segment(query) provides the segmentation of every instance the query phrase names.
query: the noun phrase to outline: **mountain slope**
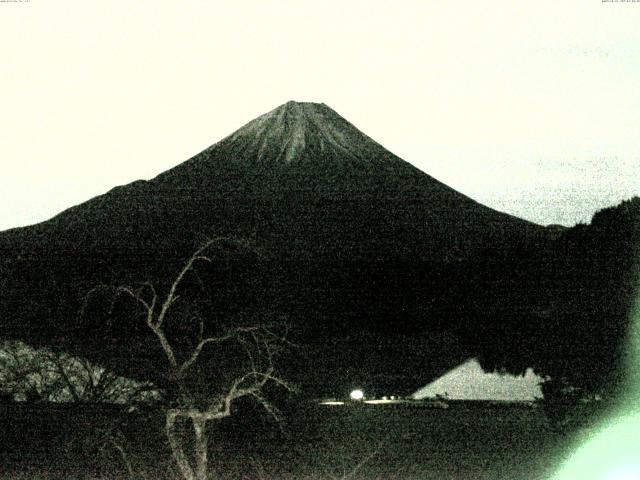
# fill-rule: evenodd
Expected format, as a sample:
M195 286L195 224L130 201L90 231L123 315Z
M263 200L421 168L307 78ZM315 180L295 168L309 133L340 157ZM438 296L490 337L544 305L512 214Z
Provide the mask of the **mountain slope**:
M369 255L384 246L385 253L434 258L456 254L465 257L511 236L536 235L541 229L530 223L489 209L446 186L384 149L325 105L290 102L256 119L193 158L147 182L140 181L121 187L65 212L42 224L6 234L20 238L18 244L35 238L35 242L53 243L60 249L67 249L71 238L76 245L104 251L157 248L165 236L171 244L177 231L231 233L253 237L264 244L270 252L279 250L282 244L300 254L325 254L328 246L337 253L348 248L350 258L355 254Z

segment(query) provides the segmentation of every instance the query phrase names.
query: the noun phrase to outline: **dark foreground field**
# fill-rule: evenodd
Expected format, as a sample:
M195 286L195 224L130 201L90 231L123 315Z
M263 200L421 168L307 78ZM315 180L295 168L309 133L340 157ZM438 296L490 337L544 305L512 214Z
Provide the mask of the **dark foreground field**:
M484 403L458 403L445 410L404 405L378 405L308 406L301 408L280 430L277 425L263 420L246 421L240 418L212 428L210 434L211 478L278 479L476 479L546 479L561 460L570 442L570 436L555 432L550 427L541 409L510 405L497 406ZM120 447L126 452L126 458L137 477L157 480L175 477L171 470L160 416L151 412L145 416L113 410L50 408L14 404L2 407L2 451L0 455L2 478L130 478ZM110 427L119 423L121 433Z

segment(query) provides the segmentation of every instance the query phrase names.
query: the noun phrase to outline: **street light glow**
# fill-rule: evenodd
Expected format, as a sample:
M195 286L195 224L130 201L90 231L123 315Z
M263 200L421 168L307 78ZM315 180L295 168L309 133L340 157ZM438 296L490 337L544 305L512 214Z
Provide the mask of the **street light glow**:
M362 390L358 389L356 389L351 392L350 396L352 400L361 400L364 398L364 394Z

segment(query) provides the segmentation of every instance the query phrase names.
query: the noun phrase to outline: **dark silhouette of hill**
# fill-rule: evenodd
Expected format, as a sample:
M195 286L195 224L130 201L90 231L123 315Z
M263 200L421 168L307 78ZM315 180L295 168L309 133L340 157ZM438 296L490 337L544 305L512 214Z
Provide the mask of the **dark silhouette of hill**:
M0 233L2 306L0 336L20 338L34 345L55 345L106 363L121 373L139 377L155 376L150 366L158 352L153 340L127 307L119 304L110 318L100 301L77 317L87 291L100 282L115 285L149 280L166 285L192 251L207 237L226 236L248 240L253 250L221 255L221 261L201 275L211 294L207 310L213 319L252 315L285 315L292 323L303 352L284 366L288 374L313 392L341 394L358 383L372 390L406 392L423 385L435 375L469 355L486 352L487 364L495 364L494 330L505 336L502 325L516 325L521 310L532 316L532 305L547 305L542 301L528 303L537 292L544 297L544 288L526 276L540 275L541 282L566 282L546 275L548 265L563 273L564 253L556 256L558 245L574 233L545 228L485 207L427 175L380 146L324 104L289 102L258 118L191 159L149 181L139 181L116 188L37 225ZM538 324L521 321L518 339Z
M516 252L506 250L484 258L481 268L485 273L476 285L471 302L477 306L470 321L478 325L477 329L462 328L474 334L473 350L484 352L481 358L484 367L491 370L505 370L522 374L528 365L554 380L548 387L569 385L606 396L616 395L620 389L627 388L630 380L628 368L633 360L632 322L634 305L640 296L640 198L635 197L616 206L597 211L589 225L581 224L565 230L541 248L524 248ZM510 258L508 270L504 268L506 258Z

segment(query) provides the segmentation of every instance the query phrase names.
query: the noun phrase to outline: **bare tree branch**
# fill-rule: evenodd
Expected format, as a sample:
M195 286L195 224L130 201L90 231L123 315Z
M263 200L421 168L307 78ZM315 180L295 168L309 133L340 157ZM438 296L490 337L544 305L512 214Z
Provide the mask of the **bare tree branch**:
M231 339L236 338L243 333L252 332L262 327L237 327L218 337L210 337L200 340L189 357L181 366L179 370L179 374L182 375L196 362L203 349L207 344L214 343L222 343Z
M63 379L65 384L73 398L75 402L80 402L80 396L76 386L71 380L60 358L50 353L48 356L49 361L51 361L61 378Z
M166 418L165 431L171 447L172 454L185 480L194 480L195 476L194 471L190 464L188 458L184 452L183 446L179 440L175 435L175 424L179 416L179 412L174 410L169 410L166 414Z
M162 305L161 310L155 323L157 328L161 327L168 311L171 306L177 299L176 292L178 287L187 273L191 271L196 261L201 261L212 262L209 257L202 255L202 253L215 243L219 242L224 239L221 237L217 237L206 242L194 253L181 270L172 283L169 291Z
M361 460L351 471L346 474L342 476L340 480L346 480L351 478L367 463L375 456L379 454L381 449L385 442L380 442L376 449L375 449Z

